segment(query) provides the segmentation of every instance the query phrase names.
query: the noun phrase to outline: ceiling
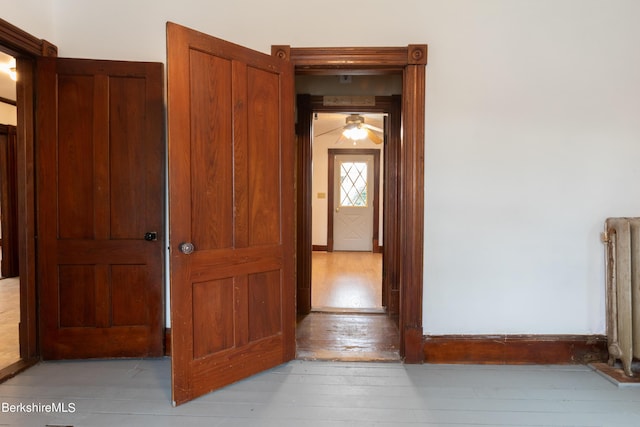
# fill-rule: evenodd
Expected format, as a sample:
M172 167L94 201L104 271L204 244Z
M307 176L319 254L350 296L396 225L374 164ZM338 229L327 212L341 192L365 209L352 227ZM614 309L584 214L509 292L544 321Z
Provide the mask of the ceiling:
M342 128L346 125L345 121L348 116L353 113L358 113L365 118L365 123L380 128L384 128L384 116L387 114L375 113L360 113L356 111L349 111L351 112L337 113L317 113L313 121L313 135L315 136L335 130L335 136L339 138Z
M15 101L16 99L16 86L15 82L11 79L7 73L0 71L0 98L9 99ZM0 51L0 66L4 66L10 63L13 59L12 57Z

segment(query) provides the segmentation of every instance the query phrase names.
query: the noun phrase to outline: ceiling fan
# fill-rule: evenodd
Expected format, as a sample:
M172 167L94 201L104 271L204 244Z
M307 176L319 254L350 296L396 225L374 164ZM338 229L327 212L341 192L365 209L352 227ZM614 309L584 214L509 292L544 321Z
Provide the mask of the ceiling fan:
M345 119L345 125L319 134L314 136L316 137L331 133L336 131L341 130L341 135L337 142L338 143L343 137L355 142L359 140L369 139L376 144L381 144L383 141L382 137L383 129L365 123L365 118L359 114L349 114Z

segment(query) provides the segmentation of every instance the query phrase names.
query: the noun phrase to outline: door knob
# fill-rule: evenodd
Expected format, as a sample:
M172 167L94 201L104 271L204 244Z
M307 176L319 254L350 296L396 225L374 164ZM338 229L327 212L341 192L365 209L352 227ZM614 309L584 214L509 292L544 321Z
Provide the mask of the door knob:
M335 210L337 212L339 212L340 208L338 207L336 207Z
M195 249L194 245L193 244L189 242L186 242L181 244L180 243L179 248L180 252L187 255L193 253Z
M144 240L149 241L157 241L158 239L158 237L157 232L146 232L144 236Z

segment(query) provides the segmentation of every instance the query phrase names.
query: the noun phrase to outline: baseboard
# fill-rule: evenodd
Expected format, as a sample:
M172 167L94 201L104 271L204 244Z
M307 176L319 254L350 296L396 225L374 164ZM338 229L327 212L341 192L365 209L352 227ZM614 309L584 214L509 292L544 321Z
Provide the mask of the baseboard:
M423 342L424 363L445 364L583 364L602 363L608 360L607 338L603 335L444 335L440 336L425 336ZM171 328L165 328L165 356L171 356ZM421 358L413 351L414 355L406 362L415 363Z
M31 359L26 360L22 359L10 365L0 369L0 383L1 383L15 376L38 363L41 360L38 358Z
M602 335L446 335L442 336L424 336L424 363L449 364L586 364L606 361L608 357L606 336Z
M328 250L328 246L326 245L312 245L312 251L327 252ZM372 252L377 253L382 253L383 251L383 246L381 245L375 245Z

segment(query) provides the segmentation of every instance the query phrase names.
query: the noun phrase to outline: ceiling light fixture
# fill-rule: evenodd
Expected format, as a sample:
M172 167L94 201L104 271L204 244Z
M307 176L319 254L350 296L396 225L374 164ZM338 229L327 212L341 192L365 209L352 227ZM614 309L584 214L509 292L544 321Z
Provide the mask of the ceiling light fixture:
M348 127L343 131L343 135L347 138L354 141L362 140L368 137L368 132L363 128L356 125L353 126Z
M11 58L13 59L9 62L4 64L0 64L0 71L1 71L9 75L9 76L13 81L17 81L17 77L16 64L15 59Z

